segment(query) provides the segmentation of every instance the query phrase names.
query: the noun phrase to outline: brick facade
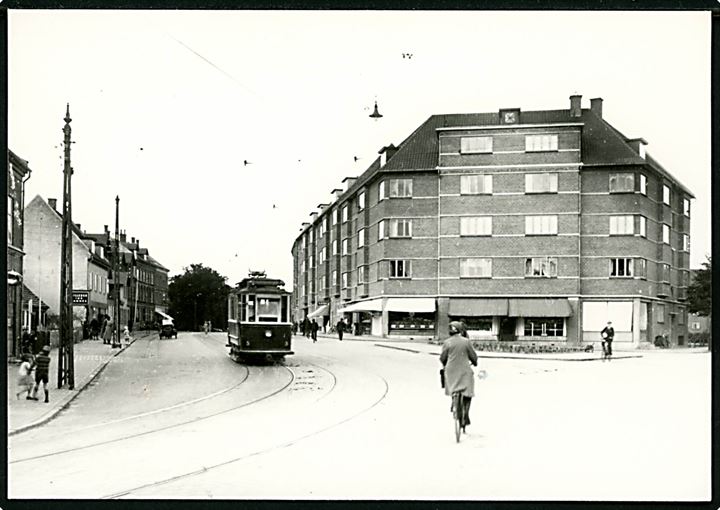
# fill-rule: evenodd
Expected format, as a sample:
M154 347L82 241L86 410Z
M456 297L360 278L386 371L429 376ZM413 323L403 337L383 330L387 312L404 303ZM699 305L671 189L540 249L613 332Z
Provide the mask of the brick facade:
M463 315L480 339L578 343L599 341L600 322L611 318L617 325L618 341L637 346L663 333L676 345L687 339L685 299L689 276L689 202L694 196L644 151L644 141L626 139L602 119L600 109L587 109L517 112L513 122L504 124L504 114L434 115L397 148L386 151L358 178L348 178L345 190L334 190L336 200L312 215L293 245L294 312L298 321L327 303L324 322L334 324L345 309L346 318L364 325L366 333L443 336L450 315ZM472 228L475 220L483 222L480 232ZM319 254L324 247L327 254L320 263ZM435 304L428 311L428 298Z

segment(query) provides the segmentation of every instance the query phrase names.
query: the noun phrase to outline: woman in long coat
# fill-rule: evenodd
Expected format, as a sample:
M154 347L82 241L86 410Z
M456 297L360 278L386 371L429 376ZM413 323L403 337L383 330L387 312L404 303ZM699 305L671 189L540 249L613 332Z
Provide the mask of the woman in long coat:
M474 373L470 365L477 366L478 358L473 346L465 335L466 328L463 322L453 321L450 325L450 337L444 341L440 357L441 362L444 368L445 388L445 393L449 396L458 391L462 393L466 411L464 426L470 424L469 411L471 400L474 395Z

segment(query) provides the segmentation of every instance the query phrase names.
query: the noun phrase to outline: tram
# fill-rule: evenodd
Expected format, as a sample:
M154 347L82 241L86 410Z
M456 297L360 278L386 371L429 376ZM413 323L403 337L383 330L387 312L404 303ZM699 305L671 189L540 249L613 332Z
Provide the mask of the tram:
M292 327L290 315L290 292L286 291L282 280L267 278L264 271L251 271L248 277L244 279L228 294L228 343L230 354L236 361L249 360L282 360L285 356L294 354L291 349Z

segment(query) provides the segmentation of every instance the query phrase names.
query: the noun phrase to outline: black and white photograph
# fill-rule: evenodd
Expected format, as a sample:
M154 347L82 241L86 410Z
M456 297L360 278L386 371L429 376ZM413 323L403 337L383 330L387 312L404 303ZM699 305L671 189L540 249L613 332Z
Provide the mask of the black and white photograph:
M438 501L710 502L711 492L711 145L711 10L665 11L500 10L8 9L7 17L7 500L18 500Z

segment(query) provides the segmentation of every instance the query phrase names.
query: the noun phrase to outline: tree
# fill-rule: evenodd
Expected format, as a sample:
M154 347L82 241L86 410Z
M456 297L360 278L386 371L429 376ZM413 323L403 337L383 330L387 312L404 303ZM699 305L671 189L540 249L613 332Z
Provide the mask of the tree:
M703 316L710 316L712 309L712 278L711 259L709 256L707 261L703 263L703 268L696 271L693 280L689 286L687 294L688 304L688 311Z
M184 267L184 274L172 276L168 287L169 307L169 314L175 318L177 328L181 330L199 331L205 321L211 321L213 328L220 328L225 329L227 325L227 298L231 287L225 283L227 279L214 270L199 263Z

